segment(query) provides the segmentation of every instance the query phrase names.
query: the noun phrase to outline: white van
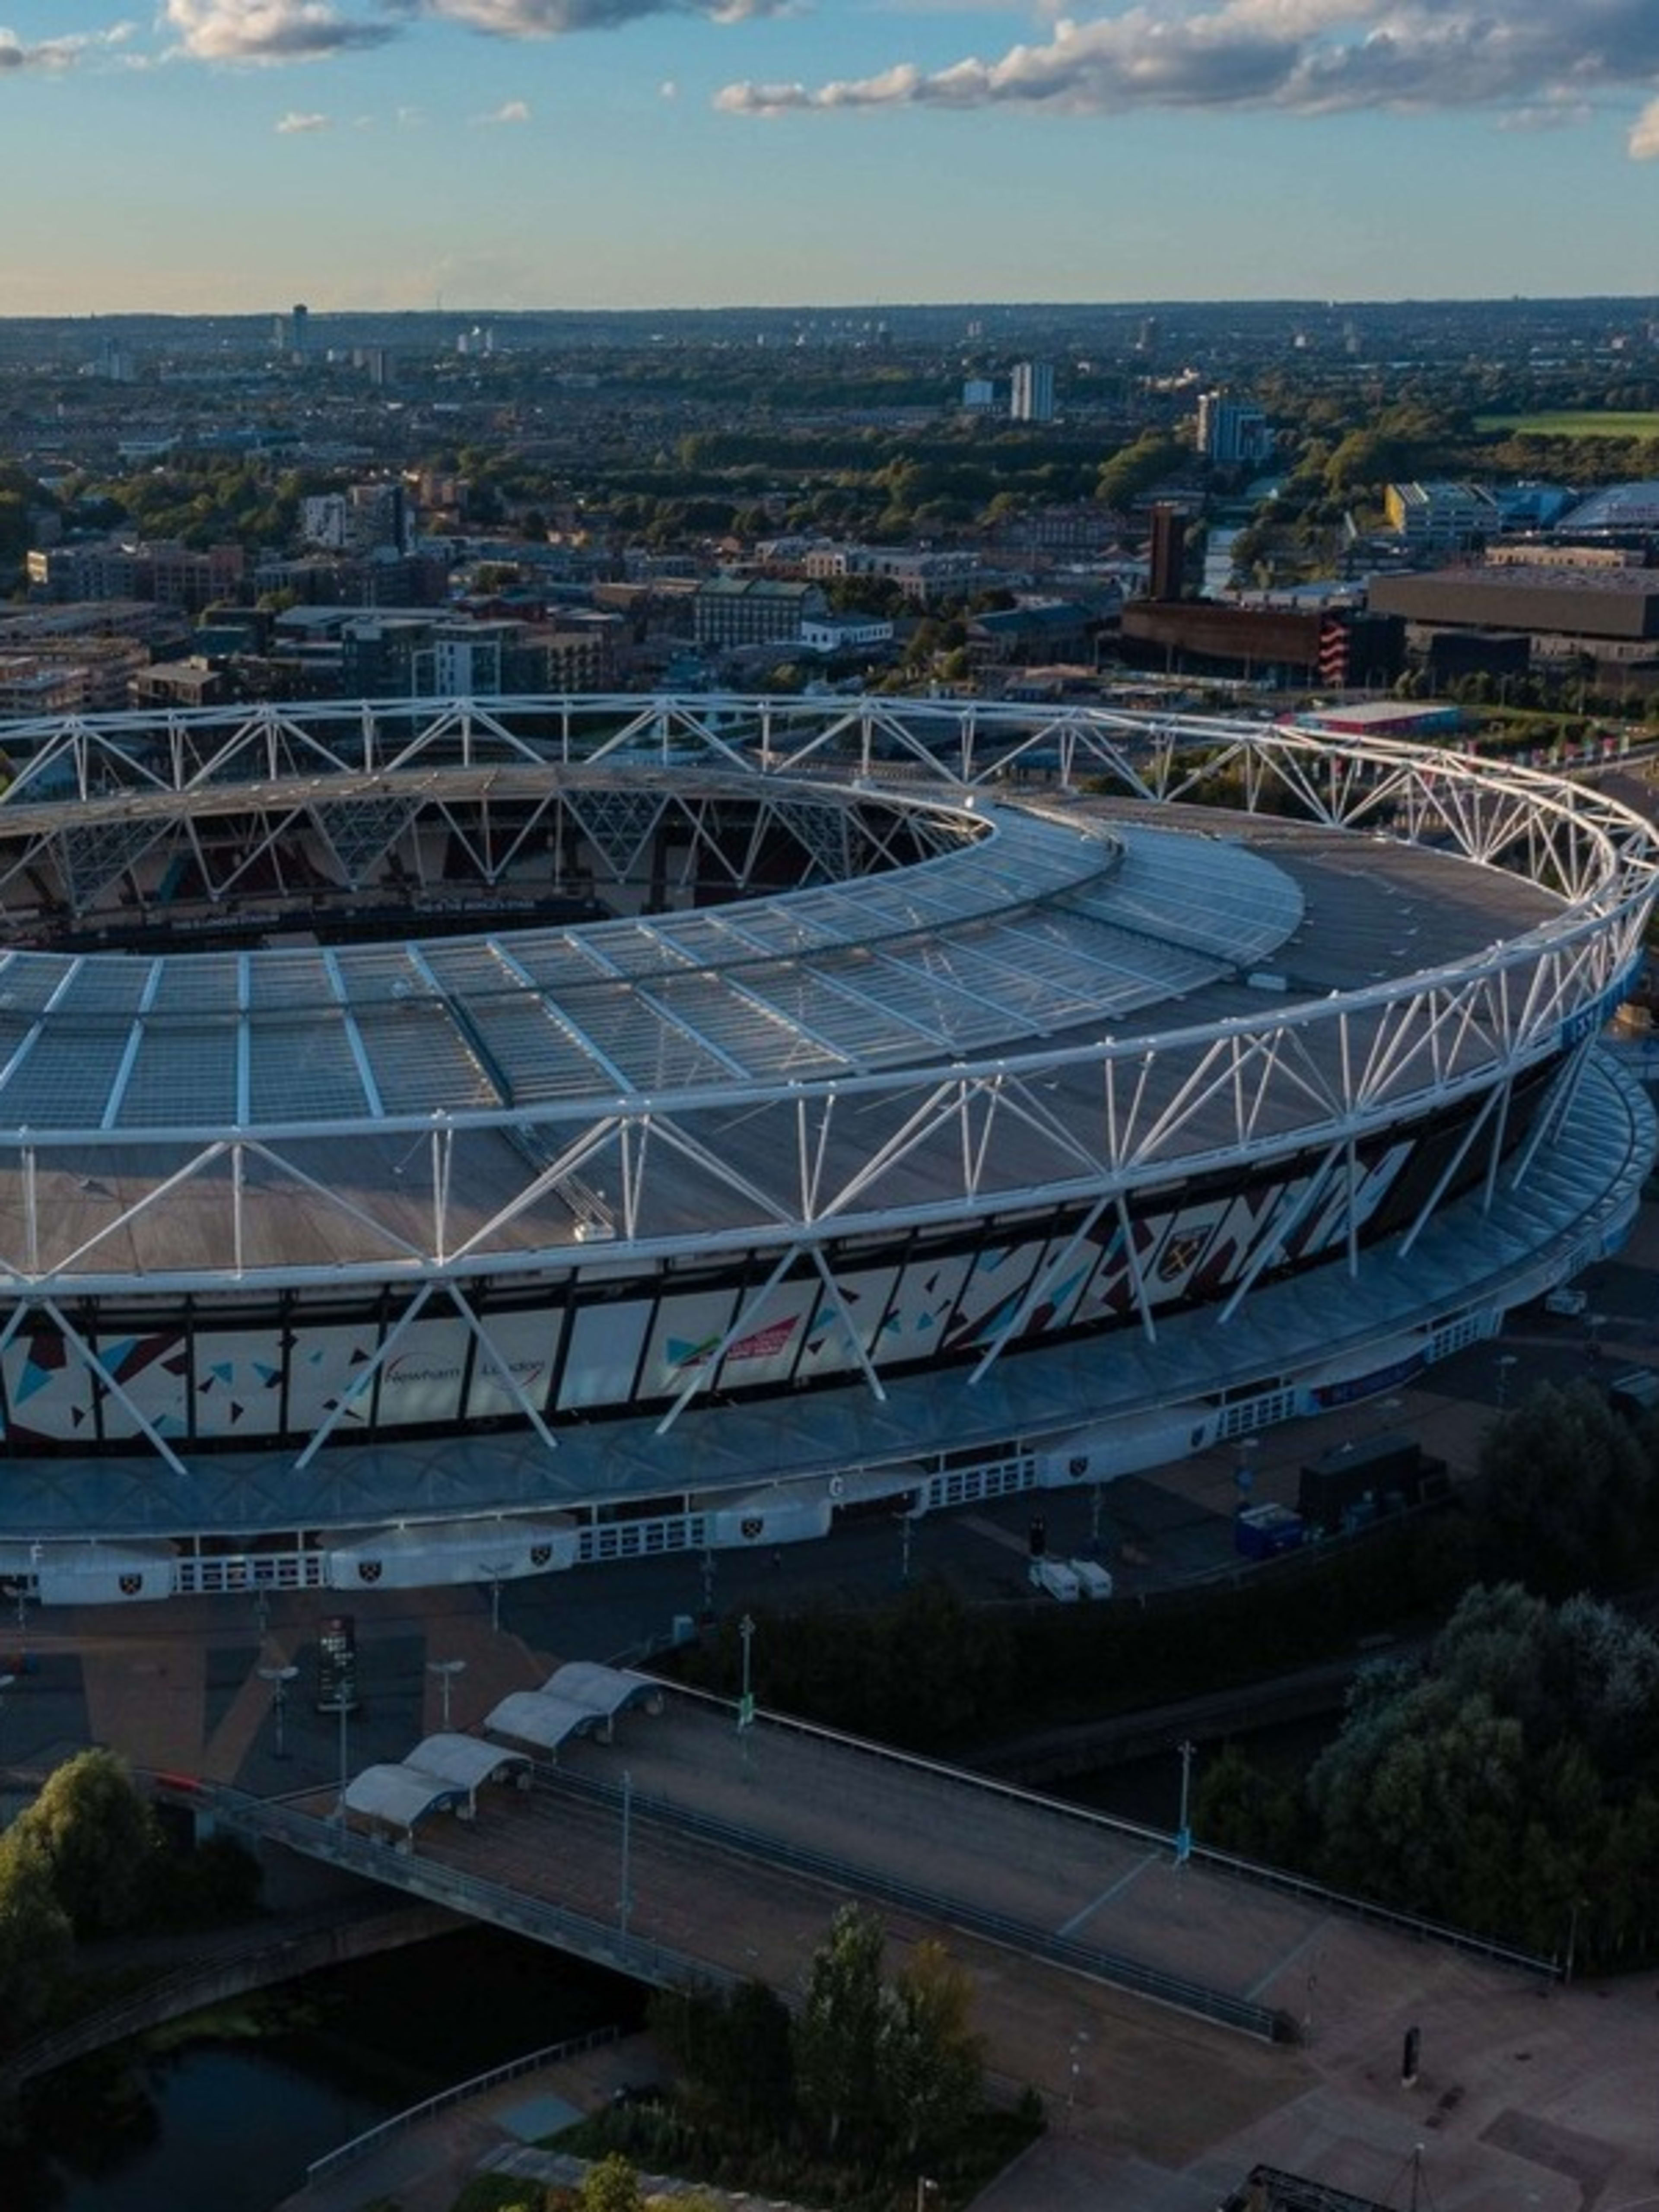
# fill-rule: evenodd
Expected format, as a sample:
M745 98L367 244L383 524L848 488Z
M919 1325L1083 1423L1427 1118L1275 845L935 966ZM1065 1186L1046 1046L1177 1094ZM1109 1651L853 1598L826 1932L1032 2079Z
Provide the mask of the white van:
M1083 1594L1091 1600L1104 1601L1113 1597L1114 1583L1111 1572L1097 1560L1077 1557L1067 1563L1073 1573L1077 1578Z
M1584 1315L1589 1303L1588 1294L1584 1290L1561 1285L1548 1292L1544 1300L1545 1310L1551 1315L1576 1317Z
M1076 1603L1082 1595L1079 1579L1072 1567L1056 1559L1040 1558L1030 1562L1030 1579L1034 1587L1047 1593L1061 1603Z

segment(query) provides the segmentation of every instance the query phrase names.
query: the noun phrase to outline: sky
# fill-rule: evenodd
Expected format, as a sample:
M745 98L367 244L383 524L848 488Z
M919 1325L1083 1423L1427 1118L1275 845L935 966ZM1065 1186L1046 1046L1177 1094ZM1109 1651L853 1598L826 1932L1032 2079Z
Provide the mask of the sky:
M117 0L0 0L0 314L269 312L301 299L314 308L491 308L1243 298L1370 299L1659 292L1659 0L1085 0L1075 15L1004 0L161 0L126 15Z

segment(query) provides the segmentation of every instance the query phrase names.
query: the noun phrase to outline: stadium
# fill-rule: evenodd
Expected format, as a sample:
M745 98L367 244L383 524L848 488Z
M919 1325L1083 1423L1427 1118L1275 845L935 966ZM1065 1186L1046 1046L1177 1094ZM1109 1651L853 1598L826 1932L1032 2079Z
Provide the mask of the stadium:
M1026 1490L1102 1483L1310 1411L1388 1391L1620 1243L1634 1215L1655 1133L1644 1096L1598 1041L1635 970L1654 888L1654 827L1587 786L1383 737L1321 738L1290 726L941 700L586 697L264 707L8 725L0 854L0 1571L19 1602L137 1601L180 1594L493 1583L600 1559L798 1541L864 1511L925 1512Z

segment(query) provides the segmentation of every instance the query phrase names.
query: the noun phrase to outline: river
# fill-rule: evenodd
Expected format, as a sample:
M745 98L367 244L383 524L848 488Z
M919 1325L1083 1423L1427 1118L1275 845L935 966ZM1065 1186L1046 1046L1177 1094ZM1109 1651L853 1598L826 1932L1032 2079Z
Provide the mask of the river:
M437 2090L519 2054L612 2022L632 2026L643 2017L644 1993L631 1984L538 1947L481 1929L361 1960L223 2008L223 2033L173 2049L89 2062L44 2085L27 2106L29 2136L22 2146L0 2145L0 2205L5 2212L268 2212L301 2185L308 2161Z

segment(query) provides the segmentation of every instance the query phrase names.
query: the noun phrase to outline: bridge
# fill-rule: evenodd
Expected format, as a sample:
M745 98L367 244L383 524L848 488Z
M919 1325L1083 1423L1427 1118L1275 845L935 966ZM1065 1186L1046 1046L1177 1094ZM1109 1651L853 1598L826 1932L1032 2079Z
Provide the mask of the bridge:
M470 1820L440 1814L398 1834L341 1817L335 1792L274 1801L203 1784L190 1792L217 1826L278 1844L655 1984L755 1978L792 1995L836 1906L855 1898L879 1911L896 1951L936 1936L973 1976L993 2075L1042 2088L1053 2109L1106 2094L1091 2061L1133 2014L1149 2094L1164 2063L1153 2017L1190 2060L1195 2032L1209 2056L1204 2078L1223 2102L1285 2088L1283 2069L1313 2029L1322 1962L1388 1987L1423 1984L1460 1939L1411 1923L1366 1929L1354 1908L1287 1878L1198 1850L1182 1863L1170 1837L771 1715L741 1730L729 1705L665 1686L659 1711L620 1715L611 1741L574 1740L536 1769L530 1790L484 1786ZM1549 1961L1470 1944L1495 1982L1553 1976Z

